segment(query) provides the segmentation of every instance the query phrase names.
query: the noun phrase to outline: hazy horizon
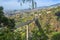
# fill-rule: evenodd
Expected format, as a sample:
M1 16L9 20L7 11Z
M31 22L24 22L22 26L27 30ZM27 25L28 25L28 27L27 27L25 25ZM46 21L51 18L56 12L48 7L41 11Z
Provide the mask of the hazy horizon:
M4 8L4 10L17 10L22 9L26 9L30 7L29 5L31 5L31 3L26 3L21 6L20 7L20 2L19 4L18 0L0 0L0 6L3 6ZM37 3L37 7L45 6L49 6L55 4L60 3L60 0L35 0Z

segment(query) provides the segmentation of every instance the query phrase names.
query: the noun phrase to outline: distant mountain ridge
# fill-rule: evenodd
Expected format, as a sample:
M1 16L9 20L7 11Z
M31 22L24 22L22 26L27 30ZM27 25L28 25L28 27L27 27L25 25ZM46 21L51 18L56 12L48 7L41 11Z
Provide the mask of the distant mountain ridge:
M50 5L53 6L60 6L60 3L56 3L58 4Z
M16 13L21 12L28 12L33 11L37 11L41 9L44 9L52 7L53 8L57 6L60 6L60 3L56 3L58 4L49 5L51 6L46 6L38 7L34 9L29 9L17 10L10 11L6 11L6 13L9 13L7 14L18 12Z
M60 3L56 3L58 4L49 5L51 6L47 6L37 7L41 9L53 7L60 6Z
M31 10L35 10L47 8L53 7L60 6L60 3L56 3L58 4L49 5L51 6L46 6L38 7L34 9L26 9L20 11L26 11L27 10L27 11Z

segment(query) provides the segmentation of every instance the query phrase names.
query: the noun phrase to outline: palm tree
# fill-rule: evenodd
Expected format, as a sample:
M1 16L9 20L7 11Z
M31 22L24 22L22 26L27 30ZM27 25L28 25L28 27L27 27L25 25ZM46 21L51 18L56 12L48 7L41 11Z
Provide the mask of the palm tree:
M32 4L32 8L33 10L36 6L37 8L37 3L33 0L18 0L18 1L20 4L21 5L26 2L28 2L32 3L31 6Z

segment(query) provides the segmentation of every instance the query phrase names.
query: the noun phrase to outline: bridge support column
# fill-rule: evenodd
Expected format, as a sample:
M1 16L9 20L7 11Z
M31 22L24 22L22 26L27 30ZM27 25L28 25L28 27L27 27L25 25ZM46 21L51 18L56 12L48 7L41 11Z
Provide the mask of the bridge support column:
M26 25L26 40L28 40L29 36L28 38L29 35L28 28L29 30L28 25Z

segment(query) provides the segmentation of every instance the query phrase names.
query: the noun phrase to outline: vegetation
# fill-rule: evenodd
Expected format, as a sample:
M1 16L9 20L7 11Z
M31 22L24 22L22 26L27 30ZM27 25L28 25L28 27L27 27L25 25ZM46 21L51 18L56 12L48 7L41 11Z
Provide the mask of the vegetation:
M3 7L0 7L0 40L21 40L20 35L19 37L20 34L16 32L14 32L15 25L15 21L12 19L8 19L8 18L4 16ZM17 34L16 35L16 33L17 33Z
M54 33L54 34L51 39L52 40L60 40L60 33Z
M26 34L26 25L23 26L21 27L21 26L19 28L17 27L17 28L15 28L16 25L20 25L21 23L29 22L30 21L33 20L33 22L30 23L30 24L27 24L28 25L28 31L30 32L28 33L29 36L28 36L29 38L28 38L29 40L59 40L60 38L59 37L60 37L60 33L59 33L60 32L60 7L58 6L54 8L51 8L50 7L46 9L42 9L38 11L33 11L33 12L31 11L30 12L25 12L23 14L19 14L17 13L16 15L10 16L10 17L5 17L4 12L3 12L3 7L0 7L0 40L26 40L26 36L27 34ZM33 20L34 18L35 20ZM12 29L14 29L12 30ZM18 15L17 14L18 14ZM17 15L17 16L16 15ZM22 24L23 25L23 24Z
M0 7L0 27L6 27L12 29L14 28L15 24L15 23L14 19L9 19L6 17L5 16L3 11L3 7Z

